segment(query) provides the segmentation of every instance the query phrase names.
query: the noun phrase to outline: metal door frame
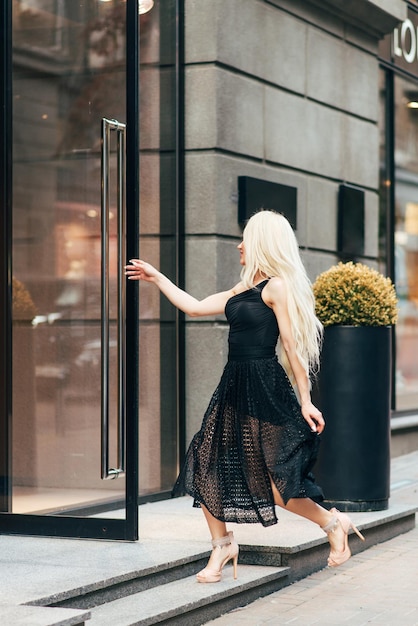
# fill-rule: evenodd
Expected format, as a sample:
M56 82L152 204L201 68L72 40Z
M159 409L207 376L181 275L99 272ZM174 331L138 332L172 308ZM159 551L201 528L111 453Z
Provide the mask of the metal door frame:
M0 507L10 511L12 486L11 463L12 386L12 160L12 0L4 0L0 12L0 31L2 38L0 45L0 70L2 76L0 88L0 106L2 141L0 152L0 338L2 345L0 352L0 447ZM104 519L57 515L39 515L0 513L0 533L45 536L90 538L95 539L138 540L138 380L139 365L138 348L139 329L138 320L138 289L132 288L126 291L126 332L129 337L126 349L126 503L126 519ZM126 219L126 241L127 259L138 257L139 227L139 33L138 0L127 0L126 5L126 107L126 124L128 129L126 139L126 203L128 208Z

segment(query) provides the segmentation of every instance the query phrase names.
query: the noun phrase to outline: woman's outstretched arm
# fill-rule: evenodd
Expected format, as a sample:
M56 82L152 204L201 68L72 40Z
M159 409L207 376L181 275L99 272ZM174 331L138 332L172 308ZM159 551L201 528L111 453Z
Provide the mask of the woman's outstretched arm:
M142 280L148 282L154 283L173 305L185 313L192 317L219 314L223 313L227 300L236 293L236 287L227 291L216 293L200 301L178 287L163 274L150 264L140 259L132 259L129 265L125 266L125 273L129 280Z

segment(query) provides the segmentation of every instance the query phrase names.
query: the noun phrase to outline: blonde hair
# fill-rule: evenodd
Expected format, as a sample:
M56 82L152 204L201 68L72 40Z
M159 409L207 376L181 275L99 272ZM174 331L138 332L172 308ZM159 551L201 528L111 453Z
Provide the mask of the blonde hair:
M308 374L317 372L319 368L319 359L322 336L322 325L315 315L315 302L311 284L301 259L295 235L287 219L281 214L268 210L263 210L254 214L249 220L244 230L243 237L245 256L245 265L241 272L241 280L246 289L252 288L257 275L265 278L280 277L285 285L287 296L287 303L293 338L295 342L297 356ZM290 379L294 382L294 377L286 354L282 344L280 344L280 359Z

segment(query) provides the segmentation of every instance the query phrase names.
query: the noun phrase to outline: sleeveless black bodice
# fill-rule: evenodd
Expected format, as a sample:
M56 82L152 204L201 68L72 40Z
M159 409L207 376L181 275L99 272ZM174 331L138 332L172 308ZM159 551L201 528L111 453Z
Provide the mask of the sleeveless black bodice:
M217 519L227 522L249 523L260 522L265 527L277 522L270 480L271 478L286 504L290 498L309 497L319 502L323 497L321 489L315 484L311 469L316 459L318 438L310 429L303 417L293 388L275 353L278 336L278 324L273 310L262 301L261 293L268 280L255 287L231 297L226 304L225 313L230 324L229 345L229 357L219 384L212 397L203 419L201 428L190 444L182 470L173 489L173 495L190 494L194 499L194 506L204 505Z
M229 340L229 359L246 358L260 358L274 356L279 333L276 317L273 311L262 299L262 290L269 281L265 280L254 288L240 293L230 298L225 306L225 314L230 325Z

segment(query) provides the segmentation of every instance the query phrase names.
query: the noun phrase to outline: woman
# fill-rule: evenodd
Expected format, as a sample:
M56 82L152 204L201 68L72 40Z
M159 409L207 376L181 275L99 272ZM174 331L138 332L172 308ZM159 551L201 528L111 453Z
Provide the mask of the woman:
M321 489L315 484L311 471L316 458L318 437L325 425L322 413L311 403L309 374L318 367L322 328L315 315L311 285L301 261L296 239L286 217L266 209L252 216L246 225L240 245L241 281L229 290L212 295L200 301L180 289L151 265L141 260L132 260L125 270L129 279L153 282L172 304L190 316L216 315L225 312L230 325L228 362L204 417L201 429L191 442L183 468L173 490L175 494L189 493L194 499L194 505L202 507L212 538L213 550L207 566L197 576L198 582L219 582L225 564L232 559L236 578L238 547L231 532L227 531L226 522L250 523L259 522L266 527L277 522L275 504L315 522L327 533L331 547L328 566L337 566L349 559L348 534L350 527L363 539L347 515L335 509L328 511L317 503L323 499ZM278 361L275 352L279 337L282 366ZM298 401L292 383L297 387Z

